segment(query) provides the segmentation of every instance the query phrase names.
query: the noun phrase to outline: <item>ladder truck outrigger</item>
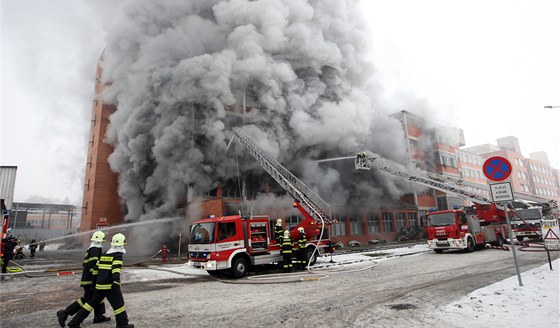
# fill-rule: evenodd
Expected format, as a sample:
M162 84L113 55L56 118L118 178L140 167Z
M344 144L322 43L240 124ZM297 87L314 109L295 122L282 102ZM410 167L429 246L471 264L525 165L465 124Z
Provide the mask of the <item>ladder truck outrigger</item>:
M282 261L279 242L274 239L273 229L274 223L269 216L252 216L233 215L204 218L195 221L190 227L190 236L188 248L188 265L193 268L205 270L212 275L229 271L234 278L244 277L252 267L267 265L273 265ZM317 257L321 251L333 251L329 240L323 238L325 226L336 222L331 216L330 206L313 191L265 151L259 147L246 135L240 129L234 128L231 143L234 138L249 152L260 165L294 200L293 205L303 214L303 220L289 231L291 236L295 241L300 226L304 229L307 239L306 250L307 262L310 266L315 264Z
M453 181L442 176L437 180L433 178L434 174L430 177L410 173L398 168L389 160L377 157L371 158L364 152L360 152L355 159L355 169L364 170L376 169L428 187L472 201L475 205L470 208L434 211L430 211L427 215L424 226L426 232L428 236L428 247L438 253L451 249L462 249L472 253L478 247L484 247L488 242L501 247L507 238L507 226L504 209L482 195L468 191L458 186L459 181Z

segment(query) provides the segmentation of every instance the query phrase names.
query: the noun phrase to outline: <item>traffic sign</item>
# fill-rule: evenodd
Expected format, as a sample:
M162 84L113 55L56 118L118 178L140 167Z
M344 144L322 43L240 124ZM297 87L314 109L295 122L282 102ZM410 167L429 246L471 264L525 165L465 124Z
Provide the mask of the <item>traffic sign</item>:
M559 239L560 232L559 227L559 223L558 219L541 219L541 227L544 244L546 249L553 250L560 250L560 237Z
M512 169L511 163L505 158L500 156L494 156L489 158L484 162L483 167L483 171L485 176L490 180L498 182L505 180L511 175Z
M510 182L506 182L502 183L490 184L491 195L494 202L502 202L513 201L514 199L512 188Z

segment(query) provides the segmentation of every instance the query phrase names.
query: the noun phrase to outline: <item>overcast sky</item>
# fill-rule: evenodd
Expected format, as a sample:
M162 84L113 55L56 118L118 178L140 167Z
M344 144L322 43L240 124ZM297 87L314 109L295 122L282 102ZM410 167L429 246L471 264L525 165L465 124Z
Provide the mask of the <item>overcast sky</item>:
M372 33L372 60L377 69L377 79L384 85L385 97L396 104L409 104L403 109L429 116L438 123L460 127L464 130L468 147L488 143L496 144L496 138L513 135L518 136L524 156L537 151L546 151L553 166L560 169L560 109L543 109L547 105L560 106L560 19L560 0L518 1L507 0L499 1L363 1L364 13L370 18ZM1 15L2 26L1 93L1 138L0 165L18 165L14 201L26 201L36 196L77 204L81 203L96 62L104 47L105 28L118 1L82 0L28 0L12 1L2 0ZM423 105L416 108L407 108L414 103Z

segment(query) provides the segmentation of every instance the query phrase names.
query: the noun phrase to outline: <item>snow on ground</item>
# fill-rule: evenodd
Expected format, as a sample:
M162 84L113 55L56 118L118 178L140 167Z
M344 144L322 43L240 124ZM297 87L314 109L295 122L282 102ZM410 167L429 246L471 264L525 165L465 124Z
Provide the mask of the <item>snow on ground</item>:
M523 327L547 327L556 328L560 327L560 297L558 293L559 285L560 260L552 261L552 271L548 263L535 269L522 273L521 278L523 286L519 286L518 276L516 275L473 292L462 298L444 307L446 321L451 322L463 322L476 317L478 321L482 321L490 327L510 326Z
M549 263L521 274L523 286L519 286L517 275L475 291L462 298L443 306L443 310L433 314L434 317L440 317L441 322L467 322L476 318L476 322L483 322L489 326L501 327L505 326L530 327L537 326L543 328L551 327L556 328L560 327L560 297L558 293L560 278L560 260L556 260L552 262L553 271L549 269ZM184 265L173 265L172 264L144 269L127 269L124 278L128 280L143 281L175 278L194 277L208 274L203 271L191 269ZM352 254L334 255L333 260L344 263L348 266L357 265L362 261L387 261L398 256L412 255L429 251L426 245L416 245L414 246ZM329 265L330 256L317 259L317 265Z

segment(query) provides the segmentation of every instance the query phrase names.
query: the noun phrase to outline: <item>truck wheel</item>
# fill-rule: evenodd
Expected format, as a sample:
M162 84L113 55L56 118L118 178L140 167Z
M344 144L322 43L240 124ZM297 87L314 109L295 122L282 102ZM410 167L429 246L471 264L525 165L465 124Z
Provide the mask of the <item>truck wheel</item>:
M444 253L443 252L443 249L434 249L435 253L440 254Z
M241 257L234 259L231 271L231 272L234 278L238 279L244 277L247 273L248 269L248 265L247 260Z
M476 246L472 238L468 238L466 252L470 253L475 251Z
M524 238L524 236L516 236L516 239L520 242L522 242Z
M309 266L313 266L316 262L317 258L317 254L316 252L313 256L314 248L310 247L307 247L306 250L306 254L307 264L308 262Z

